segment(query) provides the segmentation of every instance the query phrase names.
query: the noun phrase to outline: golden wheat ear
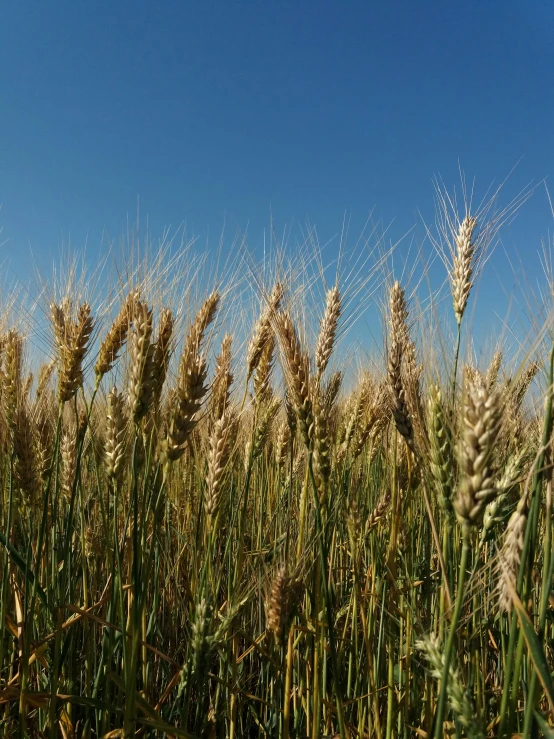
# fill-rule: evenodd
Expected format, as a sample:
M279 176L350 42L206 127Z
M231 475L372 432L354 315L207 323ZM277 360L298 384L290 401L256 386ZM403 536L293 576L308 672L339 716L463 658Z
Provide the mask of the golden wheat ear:
M483 385L473 385L466 395L464 411L464 429L460 462L463 478L453 503L458 519L466 525L476 525L480 522L486 505L496 494L493 454L496 442L502 423L502 409L500 395L494 391L491 395Z

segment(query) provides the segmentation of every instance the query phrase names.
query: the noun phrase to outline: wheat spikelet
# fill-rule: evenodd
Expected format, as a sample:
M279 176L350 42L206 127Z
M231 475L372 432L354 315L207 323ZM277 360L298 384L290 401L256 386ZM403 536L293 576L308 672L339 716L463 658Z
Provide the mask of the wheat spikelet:
M173 315L170 309L163 308L160 315L157 339L154 346L152 360L151 380L153 387L153 400L155 405L158 406L166 377L171 353L171 343L174 327L174 320Z
M430 448L430 469L439 505L449 515L454 512L452 501L454 466L454 460L451 431L446 421L440 388L436 385L432 385L429 389L429 397L428 406L429 410Z
M115 386L108 395L108 408L106 420L106 428L104 448L105 464L106 471L108 478L115 482L119 480L121 476L125 444L125 423L123 398L118 392Z
M415 451L414 439L412 422L406 400L404 384L402 374L402 363L404 350L408 341L407 320L408 314L403 290L397 280L389 291L389 323L390 331L389 335L390 347L388 354L388 378L392 407L393 417L398 431L403 437L411 450Z
M405 390L406 403L408 408L408 412L420 440L427 440L425 417L421 397L421 380L423 369L417 359L417 353L415 345L411 339L407 338L404 345L401 370L403 386Z
M277 282L274 286L267 306L262 313L255 325L252 338L247 349L247 381L249 380L259 363L267 341L271 335L271 320L273 315L278 309L284 294L281 283Z
M458 324L460 324L466 307L472 284L473 260L475 253L475 244L473 240L473 233L477 222L474 217L466 215L460 224L456 238L456 247L452 265L451 282L454 310Z
M408 336L407 322L408 314L404 291L399 282L395 281L392 286L389 293L389 336L391 345L396 343L400 345L403 353Z
M272 332L267 337L256 368L254 378L254 394L256 407L270 401L271 397L271 376L274 364L275 346L275 338Z
M335 371L330 377L328 381L322 390L322 404L325 414L330 415L341 388L343 377L343 373L340 371Z
M498 349L493 355L485 376L485 383L489 394L493 390L497 383L499 373L503 358L503 353Z
M25 379L22 388L22 396L24 400L28 400L29 398L34 379L34 375L30 372Z
M206 383L207 374L206 357L200 353L207 329L214 320L220 298L218 291L214 291L206 300L198 312L189 329L179 364L179 376L177 386L171 391L169 401L170 412L165 436L160 443L160 456L165 465L179 459L184 453L184 446L198 421L197 415L208 389Z
M208 297L197 313L189 329L185 344L185 350L182 356L182 362L186 362L185 353L192 355L199 353L202 346L206 332L208 328L213 321L219 305L220 297L218 291L213 291Z
M524 544L525 533L527 522L527 497L525 494L520 500L516 509L511 516L505 533L503 545L500 554L500 578L498 586L499 608L501 612L511 612L513 604L511 592L515 587Z
M62 436L60 448L62 463L61 488L63 493L68 500L71 498L75 479L77 464L77 429L76 425L70 425L64 432Z
M339 430L338 439L338 457L339 461L343 459L349 451L351 443L357 429L361 426L369 396L373 388L373 384L369 375L364 375L361 380L359 389L356 395L349 398L343 413L343 421Z
M482 372L474 366L466 363L463 368L463 387L466 394L471 391L471 387L487 387L486 379Z
M127 295L123 304L113 323L101 344L97 361L94 368L97 387L105 374L111 370L118 356L126 341L130 324L134 316L135 310L135 305L138 301L138 292L132 291Z
M460 675L455 666L451 664L449 668L449 674L447 685L449 703L459 722L464 727L467 739L483 739L484 733L479 725L476 715L475 710L468 692L463 686ZM430 667L430 673L437 680L441 680L445 662L444 655L437 637L431 635L416 642L416 649L423 653Z
M212 621L212 609L204 597L197 603L194 621L191 626L192 636L192 648L193 652L192 665L192 674L198 678L203 678L206 671L206 661L211 648L212 639L210 634Z
M524 460L528 455L528 449L524 447L516 452L507 460L497 485L497 492L494 498L486 505L483 516L483 522L480 537L480 547L486 541L495 525L503 520L503 515L510 496L518 488L518 480L522 471Z
M288 314L280 314L277 323L282 352L284 372L290 399L294 408L304 443L309 448L313 422L312 401L310 395L310 372L308 355L302 352L299 340L296 331Z
M539 370L539 365L534 361L529 363L515 385L513 392L514 402L516 409L520 408L528 390Z
M401 364L402 360L401 345L394 341L389 352L388 367L388 376L392 407L392 412L396 427L410 449L415 452L412 422L406 402L401 372Z
M387 490L381 497L374 508L368 516L366 520L364 529L366 535L382 520L388 511L391 500L390 490Z
M295 439L297 424L297 420L296 416L290 397L289 391L286 389L284 396L284 402L283 400L286 416L287 422L291 436L291 441Z
M178 460L184 454L184 446L198 421L197 416L207 391L206 380L207 374L206 359L200 352L207 328L213 320L219 303L219 294L215 291L208 298L199 311L190 328L180 360L178 385L170 394L170 413L165 437L160 444L160 456L164 464Z
M162 460L166 462L175 461L181 457L184 451L184 445L197 423L196 414L200 409L207 391L206 380L207 373L205 356L200 355L189 358L187 365L181 365L181 372L178 386L171 395L170 402L171 413L166 438L161 441Z
M58 353L58 372L59 378L58 393L61 403L66 402L73 397L83 382L83 361L93 329L93 319L91 315L91 308L88 303L84 303L79 306L75 322L71 316L70 301L64 300L61 306L51 304L51 314Z
M356 430L352 447L352 459L355 460L362 452L366 444L369 439L374 440L376 435L381 431L387 421L386 396L386 385L381 383L373 394L371 393L372 385L368 385L364 393L364 406L366 406L365 413L359 414L356 425Z
M16 421L16 414L19 403L21 393L22 357L22 338L16 331L10 330L4 338L4 364L2 374L2 401L6 423L9 430L13 432Z
M1 376L2 402L5 421L11 443L11 450L14 456L14 474L16 487L21 491L23 508L28 508L36 499L39 486L39 471L35 456L35 428L28 411L22 380L23 343L20 334L14 330L9 330L3 340L4 358L4 364Z
M275 457L277 464L280 469L284 468L288 459L288 453L290 446L291 438L289 426L286 422L282 422L279 426L277 433L275 448Z
M480 522L485 506L496 494L494 479L495 471L493 467L492 456L502 420L502 411L499 394L495 392L490 395L484 386L473 386L466 396L464 412L464 428L460 464L464 476L454 502L454 507L459 520L466 525L476 525Z
M319 333L315 353L315 360L318 376L323 374L329 361L334 345L336 336L337 326L341 311L341 304L339 292L337 287L334 287L327 292L326 301L326 306Z
M231 351L232 337L227 333L223 339L220 353L216 358L214 378L212 384L212 389L210 401L210 415L214 420L219 419L228 407L230 399L230 392L233 381L233 376L231 372Z
M232 413L226 412L215 423L210 439L207 463L208 467L206 482L205 507L209 528L211 529L220 509L223 478L231 451L233 432L235 425L235 418Z
M268 595L265 602L266 618L266 632L272 633L277 643L280 644L291 621L299 598L300 585L299 581L287 574L286 566L282 565L277 571L271 583Z
M15 460L14 471L16 484L22 492L25 506L29 506L37 500L40 483L39 470L36 459L34 426L31 421L27 408L21 402L16 411L13 429L13 449Z
M153 320L152 311L143 301L137 301L135 305L135 311L132 330L130 335L129 344L131 363L128 396L131 417L134 423L138 424L148 411L152 397L153 384L152 379L152 364L154 347L151 341Z
M252 455L253 459L258 458L262 453L266 445L274 418L277 414L280 404L279 399L275 399L264 405L256 420L256 424L254 428L254 432L252 448Z
M36 404L39 404L42 400L48 387L56 365L54 360L41 365L38 378L35 396Z

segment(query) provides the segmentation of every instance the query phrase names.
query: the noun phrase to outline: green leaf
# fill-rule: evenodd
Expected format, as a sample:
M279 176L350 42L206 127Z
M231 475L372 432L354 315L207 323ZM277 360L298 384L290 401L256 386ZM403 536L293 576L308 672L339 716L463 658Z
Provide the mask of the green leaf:
M24 559L11 543L7 541L4 535L0 532L0 542L8 551L11 558L27 580L32 584L35 580L35 574L28 568ZM45 607L50 611L46 594L38 582L36 584L36 591L39 598Z
M506 577L506 585L508 589L519 621L521 626L531 659L550 705L551 712L554 712L554 686L543 648L532 623L520 599L512 582Z
M537 711L535 711L535 717L540 729L544 735L545 739L554 739L554 730L547 722L541 714Z

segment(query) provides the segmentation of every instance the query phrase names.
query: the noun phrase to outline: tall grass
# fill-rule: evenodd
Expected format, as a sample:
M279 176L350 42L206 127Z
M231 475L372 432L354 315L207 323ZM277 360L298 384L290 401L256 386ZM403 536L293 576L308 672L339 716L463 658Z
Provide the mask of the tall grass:
M538 354L515 371L498 351L487 368L465 364L461 331L473 282L484 261L484 250L507 211L494 220L466 211L458 221L449 214L441 235L448 238L456 341L438 366L439 348L421 344L413 323L422 318L400 279L382 282L386 327L383 366L360 364L358 380L347 384L336 344L348 321L349 291L338 284L326 289L314 338L305 322L310 294L301 303L284 268L273 285L255 281L261 300L244 347L229 318L240 297L216 284L194 308L189 289L178 306L164 305L154 281L138 277L121 292L110 323L71 287L49 305L51 345L56 358L43 364L35 382L28 372L29 341L17 326L6 327L1 340L0 485L0 727L4 736L341 737L406 737L551 735L554 722L552 502L552 356ZM544 410L536 409L527 391L538 378L544 391Z

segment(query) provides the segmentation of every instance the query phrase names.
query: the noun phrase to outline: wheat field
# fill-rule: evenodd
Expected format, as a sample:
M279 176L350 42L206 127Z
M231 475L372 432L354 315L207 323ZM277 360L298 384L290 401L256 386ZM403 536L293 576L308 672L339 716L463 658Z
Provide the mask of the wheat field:
M406 271L384 270L387 255L379 252L372 267L362 263L352 280L320 281L319 289L299 290L284 259L277 259L270 278L246 269L248 283L200 280L175 273L167 291L152 265L138 261L107 298L85 281L57 278L41 293L42 319L22 321L16 297L1 326L0 441L0 733L9 737L362 737L366 738L554 736L554 614L552 538L552 333L538 315L529 351L505 353L500 346L482 363L471 354L469 310L478 297L475 285L501 225L516 208L454 210L443 196L435 245L446 269L440 311L417 300ZM382 346L375 359L359 354L348 365L344 360L354 299L368 291L356 310L383 316ZM376 282L371 295L364 274L372 269ZM437 322L424 341L421 329Z

